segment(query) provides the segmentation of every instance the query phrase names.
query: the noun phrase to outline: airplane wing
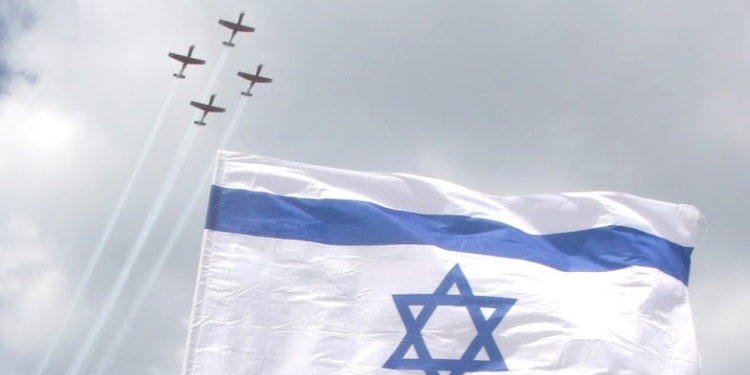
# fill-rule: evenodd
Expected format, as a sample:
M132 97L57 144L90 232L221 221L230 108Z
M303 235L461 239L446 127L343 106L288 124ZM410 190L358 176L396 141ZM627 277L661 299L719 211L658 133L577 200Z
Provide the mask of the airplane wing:
M256 30L252 27L235 23L224 20L219 20L219 23L224 26L234 31L241 32L253 32Z
M224 108L219 107L193 101L191 101L190 104L195 107L203 111L208 112L225 112L226 109Z
M183 63L188 64L193 64L200 65L205 64L205 61L203 60L174 53L169 53L168 56Z
M242 77L243 78L252 82L261 83L268 83L272 82L272 79L243 72L238 72L238 76Z

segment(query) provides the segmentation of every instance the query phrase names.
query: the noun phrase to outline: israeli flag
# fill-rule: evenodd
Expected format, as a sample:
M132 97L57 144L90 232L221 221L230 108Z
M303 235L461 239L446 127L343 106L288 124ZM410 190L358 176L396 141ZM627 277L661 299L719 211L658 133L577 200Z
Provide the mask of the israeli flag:
M620 193L600 192L498 197L479 193L449 182L406 174L367 173L301 164L233 152L220 152L211 195L190 328L184 375L333 374L575 374L698 374L699 361L687 289L691 253L702 220L700 212L691 206L666 203Z

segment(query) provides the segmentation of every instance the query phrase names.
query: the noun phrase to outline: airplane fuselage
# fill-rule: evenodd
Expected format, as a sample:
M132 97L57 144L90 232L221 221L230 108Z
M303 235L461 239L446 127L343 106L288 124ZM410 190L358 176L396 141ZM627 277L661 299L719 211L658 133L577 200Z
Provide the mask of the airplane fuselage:
M235 35L239 32L253 32L256 30L252 27L241 24L244 17L244 12L240 13L240 14L236 23L220 19L218 23L232 31L231 35L228 41L221 42L226 46L233 47L234 45L232 42Z
M184 73L185 68L189 65L201 65L205 64L205 60L203 60L192 57L193 49L194 51L194 46L190 46L189 50L187 55L182 55L175 53L169 52L168 57L172 58L182 63L182 67L178 73L173 74L173 76L180 79L185 78Z
M204 112L199 120L194 121L194 124L204 126L206 125L204 121L208 113L213 112L219 112L217 113L225 112L225 108L214 106L213 104L216 94L212 94L210 98L208 104L191 101L190 105L195 107Z

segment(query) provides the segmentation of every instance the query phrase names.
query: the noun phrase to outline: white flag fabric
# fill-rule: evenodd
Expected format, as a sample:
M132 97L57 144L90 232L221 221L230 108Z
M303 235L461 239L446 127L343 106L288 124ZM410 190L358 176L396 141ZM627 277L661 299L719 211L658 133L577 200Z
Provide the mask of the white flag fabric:
M661 202L620 193L598 192L499 197L482 194L446 181L405 174L367 173L301 164L222 150L218 156L191 319L184 373L192 375L247 374L426 374L698 374L699 360L687 289L691 253L703 218L695 207Z

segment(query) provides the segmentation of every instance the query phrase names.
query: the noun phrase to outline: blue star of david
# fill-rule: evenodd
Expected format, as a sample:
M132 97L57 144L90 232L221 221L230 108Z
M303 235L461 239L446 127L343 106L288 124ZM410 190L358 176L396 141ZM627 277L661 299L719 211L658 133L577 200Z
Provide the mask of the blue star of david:
M489 371L508 371L507 366L493 337L492 333L513 305L517 299L474 295L466 278L457 263L448 273L433 294L392 295L394 302L407 331L404 338L383 367L389 369L422 370L427 375L439 375L439 371L450 371L450 375L463 375L468 372ZM477 331L477 336L473 339L459 359L437 359L432 357L428 350L421 331L438 306L465 306ZM486 319L480 308L495 308L492 314ZM483 347L489 359L481 360L475 359ZM424 306L415 318L409 306ZM417 358L404 358L411 347L415 350ZM448 292L455 284L459 295L449 295Z

